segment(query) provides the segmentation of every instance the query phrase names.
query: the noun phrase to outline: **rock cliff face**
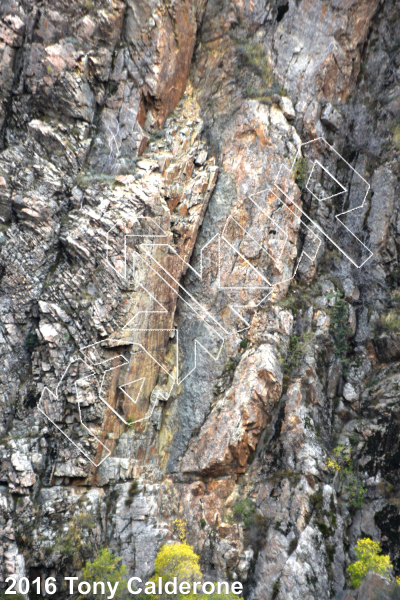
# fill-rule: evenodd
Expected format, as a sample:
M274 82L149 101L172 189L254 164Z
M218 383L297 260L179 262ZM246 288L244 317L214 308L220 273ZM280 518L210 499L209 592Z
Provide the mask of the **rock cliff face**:
M108 546L120 555L133 576L150 577L160 544L177 537L175 520L185 521L187 539L201 558L202 571L210 578L241 580L248 600L370 599L387 584L371 574L356 596L351 590L346 570L360 536L379 540L400 576L399 384L400 380L400 198L400 3L396 0L253 0L233 3L226 0L77 0L0 0L0 588L8 575L57 577L75 576L99 547Z

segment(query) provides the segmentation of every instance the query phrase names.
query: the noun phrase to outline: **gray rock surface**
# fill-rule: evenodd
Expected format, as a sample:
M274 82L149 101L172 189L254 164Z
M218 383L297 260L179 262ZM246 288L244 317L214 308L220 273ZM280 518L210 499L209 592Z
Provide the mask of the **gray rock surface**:
M370 572L358 590L351 590L347 566L356 559L354 547L362 536L379 541L393 563L393 575L400 575L399 500L400 269L399 264L400 94L400 6L398 0L317 0L232 3L214 0L164 2L121 0L80 2L4 0L0 6L0 589L8 576L76 576L101 547L109 547L122 558L130 574L149 579L161 544L180 539L176 521L183 521L187 541L199 555L205 578L242 581L246 600L374 600L378 592L390 598L390 582ZM224 335L217 339L211 328L216 322ZM66 587L56 597L68 599Z

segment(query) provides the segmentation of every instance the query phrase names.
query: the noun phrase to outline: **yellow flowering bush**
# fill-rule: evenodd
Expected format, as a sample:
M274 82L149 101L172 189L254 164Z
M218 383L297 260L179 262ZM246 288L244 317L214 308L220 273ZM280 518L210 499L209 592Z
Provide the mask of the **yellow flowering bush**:
M181 543L186 543L186 527L187 523L184 521L180 519L175 519L173 522L173 526L175 535L178 537Z
M332 472L340 471L341 469L340 465L334 460L327 458L326 465L328 470Z
M155 572L150 581L158 587L158 578L161 577L164 583L172 580L176 576L178 584L184 582L202 581L203 576L199 566L199 556L194 552L192 547L186 543L173 543L162 546L157 555L155 562ZM192 592L185 594L178 593L175 597L176 600L217 600L244 600L231 593L227 593L206 595L201 592L200 586L197 593ZM167 600L168 596L164 594L157 595L147 595L142 598L150 598L153 600ZM136 596L140 599L143 596ZM149 593L154 594L154 590Z
M195 554L191 546L185 543L181 544L175 543L165 545L161 548L157 555L155 562L155 573L157 577L162 577L167 581L171 580L176 576L179 581L192 581L196 579L200 579L202 575L199 565L199 556Z
M355 552L359 560L350 565L347 569L350 575L352 584L354 588L358 588L368 571L372 571L385 577L388 577L392 568L389 555L381 555L381 544L368 538L364 538L357 541Z

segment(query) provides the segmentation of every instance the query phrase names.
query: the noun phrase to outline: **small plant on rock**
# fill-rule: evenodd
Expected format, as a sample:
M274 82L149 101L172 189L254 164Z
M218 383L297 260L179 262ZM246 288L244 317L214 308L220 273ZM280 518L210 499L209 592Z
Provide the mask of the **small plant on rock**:
M25 345L26 349L30 352L32 352L39 343L38 335L34 332L29 332L25 340Z
M94 517L89 513L85 512L78 515L75 515L69 523L69 527L66 534L59 537L54 549L59 551L68 558L82 560L88 556L93 551L93 544L90 540L90 535L96 524Z
M400 124L399 124L394 128L393 135L393 140L394 144L397 149L400 149Z
M343 488L344 493L349 496L349 502L350 506L354 509L362 508L364 504L366 489L363 483L359 479L353 472L348 472L344 483Z
M175 519L173 522L174 532L175 534L182 543L186 543L186 528L187 524L186 522L181 520L182 519Z
M91 513L85 512L82 513L75 517L75 522L77 527L81 530L86 529L90 531L91 532L96 526L96 522L94 517Z
M380 318L378 327L382 332L389 333L400 333L400 318L398 310L390 310L389 312L382 314Z
M274 582L272 590L272 598L273 600L278 596L281 586L280 581L279 579Z
M339 464L338 464L336 460L332 460L331 458L327 458L326 465L328 469L331 473L334 473L341 470L341 468Z
M304 157L298 157L295 162L294 175L295 181L298 186L301 189L305 187L307 180L308 173L307 162Z
M352 335L352 331L348 323L348 303L339 296L336 296L334 305L331 311L331 328L334 340L334 351L336 356L339 357L342 363L349 362L346 357L350 347L349 339Z
M332 474L339 473L342 481L342 485L343 493L348 496L348 503L352 509L357 509L363 507L366 490L365 487L358 474L354 471L354 467L351 455L351 448L340 443L334 450L335 459L328 457L326 463L327 468Z
M253 519L256 508L253 502L250 499L246 498L237 502L234 507L233 512L236 519L243 522L246 528L250 527Z
M314 333L308 331L298 335L295 334L291 336L285 358L280 357L280 360L289 376L297 367L299 367L307 351L307 347L314 337Z
M135 480L134 479L128 491L128 496L125 501L125 505L129 506L131 505L135 496L136 495L140 492L138 484L139 483Z

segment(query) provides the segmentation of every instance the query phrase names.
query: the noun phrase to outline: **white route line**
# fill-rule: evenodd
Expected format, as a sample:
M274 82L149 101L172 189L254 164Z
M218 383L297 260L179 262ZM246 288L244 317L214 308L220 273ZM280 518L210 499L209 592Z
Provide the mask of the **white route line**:
M140 332L173 332L176 336L176 378L141 344L128 339L109 338L80 348L81 352L91 364L79 359L93 373L75 380L76 393L79 398L77 384L94 379L99 386L98 397L126 426L150 419L158 400L151 401L147 414L134 422L128 421L111 406L104 397L103 388L107 374L129 363L122 354L106 360L96 360L97 346L107 344L111 347L120 345L137 347L148 356L169 379L169 391L158 395L164 401L168 400L175 385L179 385L196 370L198 346L215 362L219 358L227 336L234 333L222 325L161 263L153 254L154 250L161 249L179 259L201 281L203 277L203 254L211 244L218 243L217 286L219 290L254 291L267 291L258 303L249 305L229 304L229 308L247 326L235 333L242 332L250 327L250 323L237 310L255 310L268 299L276 287L290 281L295 277L300 264L304 257L314 262L322 242L315 230L301 220L303 214L318 232L324 235L356 268L361 268L373 254L339 218L364 206L370 186L340 154L321 137L301 145L290 169L281 163L272 189L268 188L247 197L256 208L284 237L282 249L277 258L238 223L234 217L229 216L220 234L216 234L201 248L199 271L194 268L178 254L175 248L168 243L157 243L157 238L170 239L170 235L151 217L135 216L134 225L146 223L153 232L124 235L122 254L120 250L115 249L114 264L109 254L112 249L110 235L118 225L123 233L126 228L120 218L106 233L106 262L120 278L129 281L127 247L127 238L153 238L153 243L142 242L137 245L142 254L132 249L132 268L134 273L136 261L140 261L178 296L180 300L192 310L198 320L202 321L217 343L218 352L211 353L198 338L194 339L194 367L183 377L179 379L179 331L175 328L140 328L130 326L140 314L168 314L168 310L141 282L137 285L150 296L159 310L139 310L123 327L123 331ZM281 186L280 177L293 175L297 159L301 156L302 148L316 142L323 142L368 186L361 205L341 213L335 217L344 227L368 252L369 256L359 265L341 248L323 228L304 211L301 205L287 195ZM242 239L254 244L276 264L282 257L289 240L289 235L257 202L259 195L272 194L281 204L280 208L287 210L308 229L315 250L313 254L303 249L290 277L274 283L268 280L227 238L227 227L232 223L242 231ZM229 286L221 284L222 261L221 241L225 243L254 273L262 285ZM325 201L348 191L318 159L314 161L305 187L318 202ZM54 395L48 388L44 388L37 407L46 417L94 466L99 467L112 453L90 430L83 422L79 399L78 404L80 423L108 453L97 465L45 412L41 406L44 393L48 392L52 398L58 400L58 390L70 366L78 361L71 361L58 384ZM322 169L343 190L325 198L318 198L309 187L316 166ZM147 377L140 377L117 387L132 403L137 404ZM103 370L100 385L94 367L105 367L107 363L122 357L123 363ZM141 381L139 390L135 399L124 389ZM79 270L72 281L80 274Z
M59 388L65 377L71 365L75 364L79 362L83 363L89 370L94 370L82 359L79 358L69 363L57 385L55 395L50 389L46 387L43 390L37 406L38 410L72 443L95 467L99 467L112 453L102 441L83 423L79 400L77 403L79 414L80 423L97 442L109 453L97 463L94 462L91 457L70 438L67 433L65 433L45 411L45 407L43 405L43 398L46 392L48 392L49 396L57 401L59 399L58 394ZM76 394L78 398L78 391L76 386L78 379L75 383Z
M145 349L143 345L138 343L129 341L125 339L109 338L81 348L80 349L81 352L107 342L123 345L135 346L139 348L149 356L166 375L172 380L172 384L170 390L166 395L160 394L163 401L167 401L172 391L175 380L169 372ZM103 372L103 376L98 394L101 401L126 425L131 426L139 422L149 419L153 413L156 404L151 405L148 414L144 417L133 421L127 420L110 405L102 395L103 387L106 373L117 368L119 368L124 365L119 365ZM157 329L155 330L143 329L137 331L173 331L169 329ZM118 355L117 356L102 362L107 362L124 355ZM125 395L127 395L125 391L119 386L118 386ZM124 356L125 364L129 363ZM100 361L97 365L103 364ZM135 404L136 402L132 398L131 399ZM139 399L139 393L136 401ZM126 382L124 386L128 385Z
M341 218L363 207L367 198L368 193L370 189L370 184L322 137L320 137L302 144L292 164L291 170L282 164L280 168L274 184L289 202L294 204L301 212L318 230L321 233L357 268L361 268L373 255L372 251L345 225ZM366 186L366 191L363 199L360 205L336 215L335 218L366 251L369 255L361 264L357 264L339 244L333 240L331 236L315 221L308 215L300 205L296 203L294 199L289 198L277 182L281 173L284 169L290 174L294 173L296 161L301 155L301 149L306 146L317 143L318 142L324 142L328 148L334 152L340 160L344 162L353 173L363 181ZM347 191L327 169L323 167L324 171L347 192ZM308 187L310 177L307 183L307 189L316 199L320 201ZM313 164L313 169L316 163L322 166L320 162L316 160ZM344 193L345 192L340 192L334 196ZM324 198L323 202L329 198Z
M307 181L306 188L317 201L324 201L330 199L348 191L324 166L317 160L313 163L313 165L310 174ZM312 176L314 169L316 165L320 166L342 189L342 191L323 198L322 200L315 195L310 189L308 186L309 186Z
M276 287L294 278L303 256L305 256L313 261L317 254L321 241L309 227L305 225L317 241L318 239L318 246L313 258L303 249L295 268L293 274L290 278L274 283L270 282L233 246L225 236L226 224L223 230L221 237L232 249L244 261L262 278L266 281L267 286L235 286L237 287L220 286L220 289L228 290L263 289L269 289L269 292L256 304L251 309L255 310L268 299ZM280 255L276 259L256 240L247 232L240 225L233 217L227 218L234 220L237 225L258 245L260 249L265 251L275 263L281 258L288 240L288 233L284 232L282 228L264 211L260 205L255 202L254 197L271 190L264 190L248 197L258 210L262 213L284 233L285 239ZM237 315L237 317L245 323L246 327L238 331L239 334L249 328L251 324L235 309L243 309L243 305L235 304L229 304L230 309ZM300 220L299 216L287 206L284 205L294 216L298 220ZM221 252L219 255L219 269L221 269ZM280 201L276 194L273 195Z
M182 302L186 304L196 315L199 320L203 321L206 327L215 335L220 338L221 344L218 353L216 357L210 353L198 339L194 340L195 362L195 366L183 379L179 379L179 362L177 362L177 377L176 383L179 385L197 368L197 346L200 346L213 360L217 360L222 350L226 335L230 335L228 331L190 294L178 280L174 279L170 273L150 254L146 251L146 256L151 259L174 281L178 288L180 287L190 298L195 306L191 304L178 292L176 288L169 283L153 266L136 252L134 252L151 270L154 273L180 298ZM177 334L177 352L176 350L177 361L179 360L179 331L175 330ZM217 331L216 326L223 331L223 335ZM207 320L208 319L214 322L212 326ZM172 247L166 246L169 249L176 251ZM205 316L201 316L199 312L203 312ZM153 246L165 246L156 244ZM182 258L181 260L187 264Z
M141 378L137 379L119 386L119 389L135 404L136 404L138 400L142 390L145 380L145 376ZM123 388L138 382L140 381L142 382L136 397L136 399L133 399Z
M167 310L141 283L139 283L139 285L161 308L162 309L158 311L139 311L123 326L123 330L130 330L128 327L129 324L136 319L137 316L141 314L146 314L149 312L151 312L151 314L168 314Z

